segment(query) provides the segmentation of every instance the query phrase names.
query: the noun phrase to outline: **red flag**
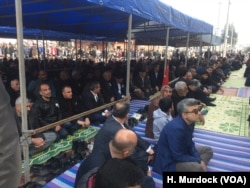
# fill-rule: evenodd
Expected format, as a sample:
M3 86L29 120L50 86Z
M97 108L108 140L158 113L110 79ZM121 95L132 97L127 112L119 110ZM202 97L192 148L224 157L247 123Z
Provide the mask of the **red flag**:
M165 71L163 79L162 86L170 84L169 83L169 66L167 65L165 69Z

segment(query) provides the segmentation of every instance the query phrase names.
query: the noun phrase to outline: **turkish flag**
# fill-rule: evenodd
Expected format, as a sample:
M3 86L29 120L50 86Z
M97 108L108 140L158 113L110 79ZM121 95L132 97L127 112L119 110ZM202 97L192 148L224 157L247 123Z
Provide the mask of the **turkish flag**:
M163 83L162 81L162 86L170 84L169 83L169 66L167 65L164 72Z

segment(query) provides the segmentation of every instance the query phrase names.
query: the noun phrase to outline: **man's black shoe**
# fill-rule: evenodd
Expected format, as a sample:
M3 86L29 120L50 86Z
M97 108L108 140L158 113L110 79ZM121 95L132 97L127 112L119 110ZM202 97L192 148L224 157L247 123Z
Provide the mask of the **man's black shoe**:
M209 103L205 105L210 106L215 106L217 105L210 102Z
M208 98L209 102L214 102L216 99L216 97L212 98Z

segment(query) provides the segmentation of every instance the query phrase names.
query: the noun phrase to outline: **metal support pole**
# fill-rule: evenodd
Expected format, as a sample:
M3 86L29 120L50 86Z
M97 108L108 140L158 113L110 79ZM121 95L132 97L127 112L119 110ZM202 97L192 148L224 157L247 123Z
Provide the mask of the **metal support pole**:
M165 54L164 69L164 77L169 75L165 75L165 71L167 66L167 62L168 54L167 55L168 51L169 35L169 32L170 28L169 27L167 28L166 39Z
M39 46L38 41L39 43L38 38L36 35L37 48L38 60L39 64L40 63L40 59Z
M43 45L43 59L45 63L45 57L46 49L44 39L44 31L42 31L42 35Z
M188 54L189 44L190 32L188 32L186 46L185 59L185 67L187 67Z
M200 40L199 51L198 64L199 65L202 59L202 43L203 43L202 39L202 35L200 35Z
M131 37L132 21L132 14L129 15L128 24L128 30L127 39L128 37L127 49L128 53L127 51L127 71L126 86L126 96L130 95L129 94L129 89L130 73L130 53Z
M225 29L224 41L223 56L224 57L226 57L227 47L227 37L228 33L229 21L229 16L230 4L231 4L230 0L228 0L228 6L227 15L226 28L225 27L226 31Z
M24 51L23 44L23 29L22 10L22 4L20 0L15 0L16 18L17 34L17 38L18 50L20 53L18 53L19 66L19 70L20 90L20 94L22 101L22 107L21 105L22 111L22 125L23 137L29 135L25 134L29 131L25 131L28 129L27 115L26 98L26 83L25 70L24 53L22 53ZM25 183L29 182L30 180L30 176L29 157L29 146L27 142L23 142L23 147L24 165L24 169Z

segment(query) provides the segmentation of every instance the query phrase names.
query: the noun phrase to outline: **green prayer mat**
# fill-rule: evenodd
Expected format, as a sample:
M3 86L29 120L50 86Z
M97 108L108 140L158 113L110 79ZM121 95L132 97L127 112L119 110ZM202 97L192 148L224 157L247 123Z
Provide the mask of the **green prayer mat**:
M217 98L217 99L214 103L218 106L214 107L209 107L211 106L205 107L209 110L208 111L207 115L204 116L205 120L205 124L203 125L197 122L196 124L196 128L211 131L222 133L239 136L243 136L245 137L249 136L249 122L247 121L250 110L249 99L245 98L230 96L216 95L216 94L212 96Z
M69 135L66 139L62 139L59 141L54 143L49 147L43 151L34 155L30 157L29 165L31 166L35 164L42 164L44 163L53 157L64 151L68 150L72 148L72 141L75 139L82 139L86 141L91 139L97 134L98 130L98 129L91 127L86 128L88 129L80 129L76 131L73 135ZM23 167L24 167L24 162L22 163Z
M245 86L245 82L246 78L245 79L244 74L246 67L246 65L243 65L243 67L241 69L237 70L231 72L230 76L223 85L223 86L228 87L234 87L238 88L243 87Z

